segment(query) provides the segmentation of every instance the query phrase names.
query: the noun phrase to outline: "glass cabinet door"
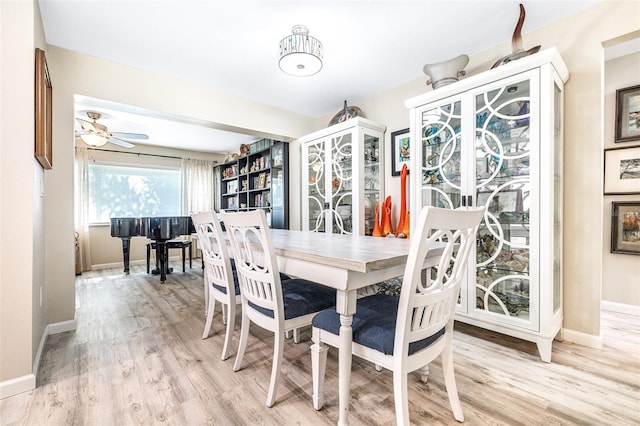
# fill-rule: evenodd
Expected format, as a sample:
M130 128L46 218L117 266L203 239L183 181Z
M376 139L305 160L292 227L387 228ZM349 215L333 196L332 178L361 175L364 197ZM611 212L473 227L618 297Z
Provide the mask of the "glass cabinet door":
M460 206L461 180L461 100L454 100L449 103L421 112L421 149L422 199L423 207L428 205L445 208L456 208Z
M353 231L353 202L352 198L353 194L352 190L353 180L353 142L351 133L344 133L331 138L331 157L330 182L331 202L327 210L327 221L331 223L332 227L332 233L345 234L351 234Z
M364 179L363 183L364 187L363 193L364 195L364 235L372 235L375 222L375 206L380 200L380 196L382 183L380 177L380 138L376 136L365 134L364 139L363 161L364 167Z
M314 143L309 144L308 148L306 161L308 169L308 196L306 201L308 208L308 230L318 232L324 232L326 225L325 221L326 217L325 212L325 201L327 196L325 184L325 170L326 166L325 149L325 140L320 140Z
M528 77L474 94L475 125L475 204L487 206L485 216L478 229L476 253L476 287L475 309L515 318L528 322L530 318L530 278L529 274L531 189L530 170L531 151L530 116L531 90Z

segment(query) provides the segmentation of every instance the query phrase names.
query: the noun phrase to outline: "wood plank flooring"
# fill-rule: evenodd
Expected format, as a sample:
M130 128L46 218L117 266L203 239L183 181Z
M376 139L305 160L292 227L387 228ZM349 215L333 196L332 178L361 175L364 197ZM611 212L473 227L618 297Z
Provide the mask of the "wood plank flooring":
M117 268L85 273L76 279L76 331L49 336L45 347L35 390L0 400L0 425L333 425L338 417L337 351L329 350L324 409L315 412L311 399L310 330L303 330L300 345L287 339L276 405L268 409L265 404L272 359L272 336L254 326L242 370L233 373L234 356L225 361L220 361L224 332L218 304L211 335L207 340L200 339L204 323L202 272L198 262L184 274L179 268L161 285L158 276L147 275L143 266L133 266L128 277ZM467 425L640 425L640 318L633 316L603 312L604 349L596 350L568 343L554 342L552 364L541 363L534 344L457 323L454 339L454 356L458 388ZM351 422L356 425L391 425L395 424L392 379L390 371L377 372L372 364L353 358ZM455 425L444 387L440 361L431 364L429 383L424 384L413 373L409 379L410 415L414 425ZM238 317L233 345L237 347L240 321Z

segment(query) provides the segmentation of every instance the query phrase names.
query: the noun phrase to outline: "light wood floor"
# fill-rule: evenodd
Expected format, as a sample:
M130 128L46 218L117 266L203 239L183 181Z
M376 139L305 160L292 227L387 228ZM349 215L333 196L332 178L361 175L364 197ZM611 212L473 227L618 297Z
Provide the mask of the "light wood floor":
M305 330L300 345L288 339L276 405L271 409L264 407L271 365L272 340L269 334L253 327L242 371L232 372L234 357L220 361L224 329L217 311L211 337L201 340L204 317L201 268L171 274L165 284L159 284L159 277L146 275L143 266L132 266L131 275L124 276L118 268L82 274L76 281L77 330L48 337L34 391L0 400L0 425L127 425L131 424L214 425L328 425L337 423L337 352L330 350L327 369L325 408L317 412L312 408L309 342L310 330ZM540 362L535 345L458 323L454 340L454 356L458 387L467 425L640 425L640 318L604 312L603 321L604 350L595 350L564 342L554 342L552 364ZM388 371L376 372L371 364L353 359L351 422L358 425L394 425L392 377ZM444 389L440 361L432 363L429 383L422 385L417 375L410 378L410 417L415 424L455 424ZM238 318L234 344L237 348Z

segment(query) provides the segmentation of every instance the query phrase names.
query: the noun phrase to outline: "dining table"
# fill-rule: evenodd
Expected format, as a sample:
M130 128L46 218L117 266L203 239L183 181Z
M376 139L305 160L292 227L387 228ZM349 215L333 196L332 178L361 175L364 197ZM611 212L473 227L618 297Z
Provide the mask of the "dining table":
M357 290L376 283L403 275L411 245L409 239L326 233L293 230L271 229L272 243L277 256L280 271L292 276L308 279L336 290L336 310L340 316L339 359L339 425L348 425L348 418L352 361L352 318L356 311ZM427 255L424 267L434 266L438 260L442 250L435 246Z

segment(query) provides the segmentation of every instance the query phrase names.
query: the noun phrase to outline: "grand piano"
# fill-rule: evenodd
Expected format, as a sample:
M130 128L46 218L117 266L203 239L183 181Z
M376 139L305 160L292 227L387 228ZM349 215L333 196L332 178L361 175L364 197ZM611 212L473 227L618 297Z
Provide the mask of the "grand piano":
M188 235L196 231L195 230L190 216L171 216L169 217L144 217L134 218L130 217L110 218L110 228L111 236L120 238L122 241L124 265L124 273L129 274L130 238L137 236L146 237L156 242L156 257L158 261L160 277L163 283L166 279L166 274L170 272L168 265L168 256L166 248L166 242L180 235Z

